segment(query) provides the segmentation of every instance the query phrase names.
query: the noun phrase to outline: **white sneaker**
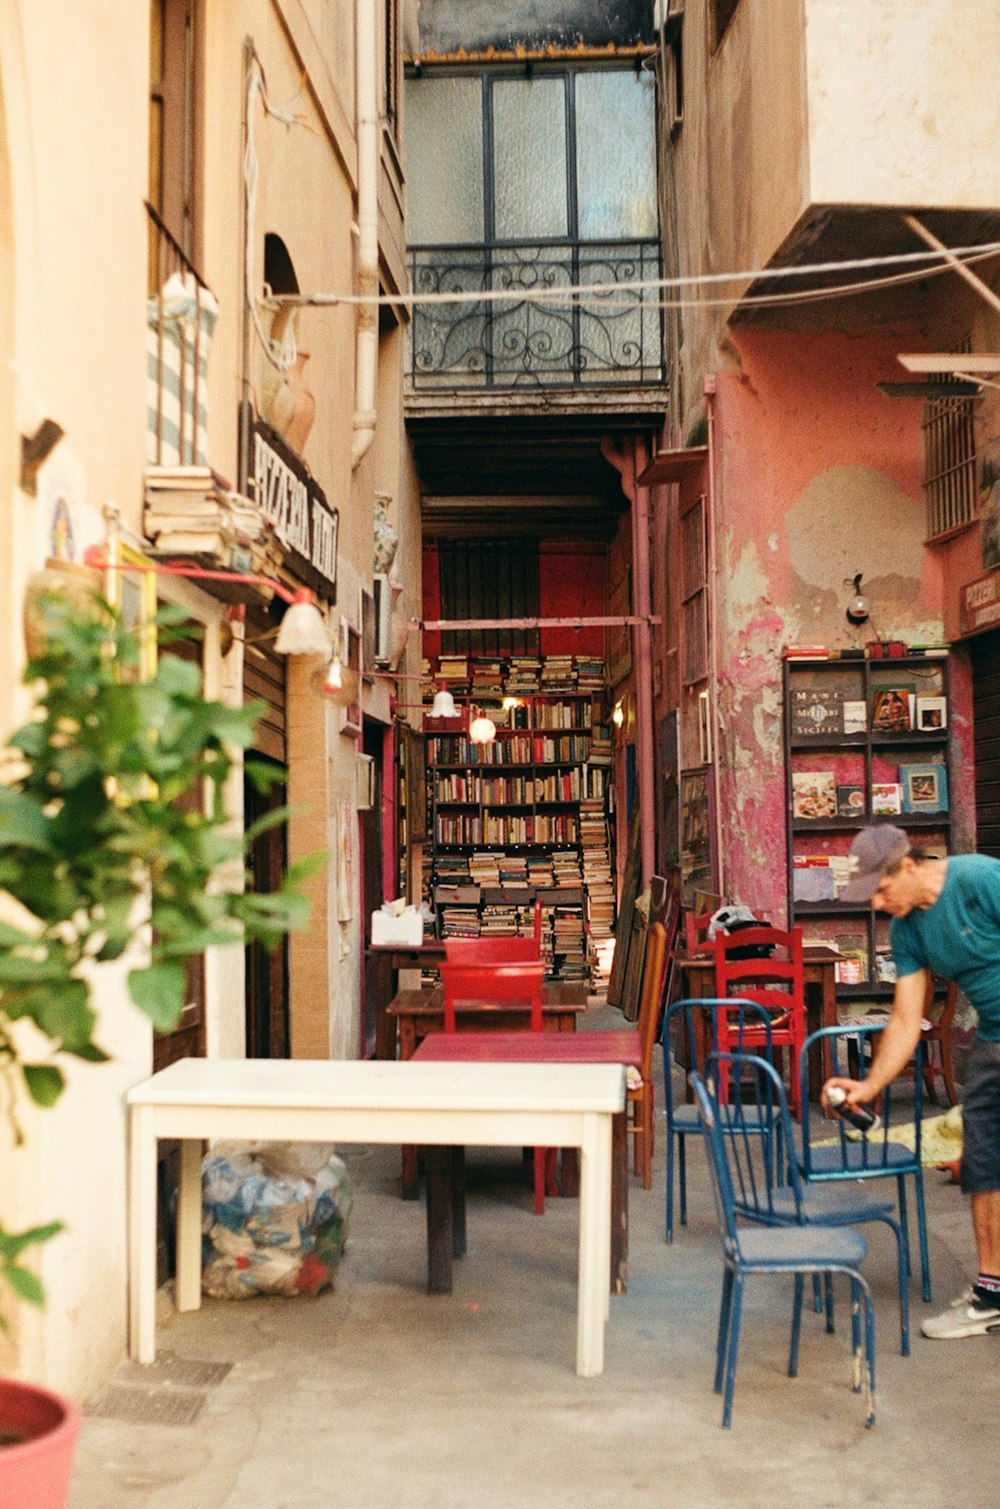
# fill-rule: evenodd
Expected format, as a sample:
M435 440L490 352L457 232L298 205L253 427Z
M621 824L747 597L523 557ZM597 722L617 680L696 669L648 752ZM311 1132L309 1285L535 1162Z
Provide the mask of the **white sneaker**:
M922 1335L932 1339L960 1339L1000 1331L1000 1304L992 1304L982 1301L970 1285L943 1313L925 1320L921 1326Z

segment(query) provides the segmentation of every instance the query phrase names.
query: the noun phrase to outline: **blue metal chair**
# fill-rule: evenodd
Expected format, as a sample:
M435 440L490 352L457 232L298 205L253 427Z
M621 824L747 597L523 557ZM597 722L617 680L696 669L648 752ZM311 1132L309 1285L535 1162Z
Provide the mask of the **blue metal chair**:
M704 1072L710 1084L724 1077L730 1082L729 1102L721 1107L720 1122L724 1136L731 1138L730 1160L737 1217L770 1226L801 1224L856 1227L876 1220L888 1226L896 1238L901 1355L910 1355L909 1312L905 1240L894 1215L893 1198L880 1198L860 1184L810 1184L802 1182L797 1166L789 1171L789 1182L783 1185L775 1176L773 1160L763 1157L758 1129L765 1122L776 1123L772 1141L778 1143L777 1131L782 1125L793 1162L795 1151L783 1082L773 1065L753 1054L709 1054ZM833 1332L832 1290L828 1283L826 1294L827 1331ZM823 1308L817 1280L816 1309Z
M673 1242L674 1178L675 1140L679 1190L680 1224L685 1226L687 1219L686 1181L686 1137L702 1135L703 1129L695 1104L675 1098L672 1073L672 1057L675 1051L687 1056L687 1069L702 1071L705 1056L722 1044L742 1049L744 1027L752 1032L757 1052L763 1036L763 1056L770 1057L770 1015L763 1005L737 997L727 998L688 998L673 1002L664 1014L660 1038L663 1054L666 1131L666 1211L665 1238L668 1244ZM772 1128L768 1125L760 1130L769 1134Z
M801 1189L795 1168L790 1171L798 1218L795 1223L769 1225L763 1215L753 1228L739 1227L731 1161L738 1149L755 1143L760 1152L760 1139L752 1129L736 1134L744 1115L739 1100L721 1104L698 1072L690 1076L706 1138L724 1260L724 1273L716 1351L715 1392L723 1392L723 1428L730 1427L745 1279L753 1273L786 1273L795 1276L788 1374L796 1377L805 1275L844 1273L850 1278L852 1301L853 1389L859 1391L864 1388L867 1396L866 1425L875 1425L874 1316L869 1289L859 1270L868 1248L862 1235L850 1227L808 1224L799 1205ZM767 1178L738 1185L742 1199L753 1201L755 1189L767 1211L767 1190L774 1187ZM772 1109L786 1124L786 1136L792 1134L784 1096ZM861 1314L864 1318L864 1356L862 1360ZM735 1134L723 1136L723 1123Z
M892 1086L886 1086L880 1098L881 1127L862 1136L838 1118L838 1135L830 1146L817 1146L810 1141L804 1123L799 1168L808 1185L826 1181L849 1181L893 1178L896 1182L899 1213L899 1229L906 1274L911 1273L907 1209L906 1178L913 1177L915 1188L923 1299L930 1302L931 1288L921 1153L921 1133L923 1074L923 1045L918 1043L915 1059L912 1108L907 1104L903 1119L914 1122L914 1150L889 1138L892 1115ZM800 1059L801 1084L806 1085L810 1050L819 1049L830 1074L858 1079L866 1077L872 1049L885 1024L847 1024L821 1029L807 1037Z

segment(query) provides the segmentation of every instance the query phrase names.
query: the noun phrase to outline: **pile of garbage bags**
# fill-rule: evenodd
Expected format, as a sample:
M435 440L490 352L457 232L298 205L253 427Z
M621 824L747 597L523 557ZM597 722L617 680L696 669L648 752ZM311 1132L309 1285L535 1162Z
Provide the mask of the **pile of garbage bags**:
M214 1146L202 1163L203 1292L211 1297L236 1299L268 1294L315 1294L332 1285L347 1236L352 1197L351 1181L345 1166L332 1147L324 1144L221 1142Z

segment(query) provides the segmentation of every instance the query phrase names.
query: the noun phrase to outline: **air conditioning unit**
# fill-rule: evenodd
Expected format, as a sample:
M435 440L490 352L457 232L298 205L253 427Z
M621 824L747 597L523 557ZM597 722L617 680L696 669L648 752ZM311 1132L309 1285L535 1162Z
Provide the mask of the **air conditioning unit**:
M377 572L373 577L373 587L375 610L375 642L374 655L375 663L382 666L390 664L390 653L392 593L388 576Z

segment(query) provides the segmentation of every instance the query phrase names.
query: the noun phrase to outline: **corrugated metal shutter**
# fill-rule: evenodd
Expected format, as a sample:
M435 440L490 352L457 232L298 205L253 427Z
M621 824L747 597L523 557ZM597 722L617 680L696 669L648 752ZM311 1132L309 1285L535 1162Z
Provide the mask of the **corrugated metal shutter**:
M274 627L265 620L258 623L248 616L244 665L244 702L262 699L267 705L267 710L257 725L254 749L284 765L287 759L286 742L286 704L285 659L274 650L273 637L261 640L260 636Z
M1000 858L1000 630L975 637L970 643L973 681L975 788L977 835L976 850Z

